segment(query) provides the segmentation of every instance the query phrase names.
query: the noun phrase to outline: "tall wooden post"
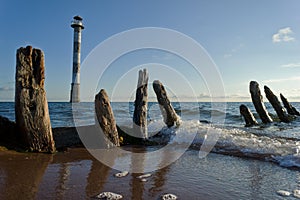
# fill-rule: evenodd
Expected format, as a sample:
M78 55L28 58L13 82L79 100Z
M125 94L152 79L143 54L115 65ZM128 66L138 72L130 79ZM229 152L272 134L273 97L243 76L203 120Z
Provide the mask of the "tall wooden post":
M269 88L266 86L264 86L264 90L267 98L273 107L277 114L279 118L282 122L286 122L287 123L291 121L291 120L285 110L282 106L277 97L273 93L270 88Z
M114 120L114 115L112 110L108 96L105 90L101 88L101 90L95 97L95 105L96 119L97 119L96 123L98 122L103 132L104 136L106 136L107 137L103 139L108 143L107 145L108 147L112 145L109 145L110 142L114 144L116 146L120 146L118 133L115 118Z
M137 83L136 98L134 104L135 106L133 118L133 126L134 136L139 138L146 139L148 138L147 125L147 119L148 99L148 90L147 92L148 86L148 73L146 69L142 69L144 70L139 70L138 85Z
M179 118L170 102L165 89L163 85L159 80L155 80L153 83L153 88L156 94L160 109L162 113L164 120L165 124L169 127L173 126L174 124L178 124L179 122Z
M38 49L33 49L30 45L25 48L20 48L17 50L16 61L16 78L15 82L16 86L15 93L15 107L16 123L18 131L17 132L23 140L25 145L30 151L41 152L55 152L55 146L53 138L48 109L48 105L44 88L45 72L44 59L44 55L42 51Z
M291 105L287 99L281 94L280 93L280 97L282 101L282 102L288 113L288 114L293 115L295 115L300 116L299 110L298 112L297 109Z
M257 125L258 124L252 113L248 107L243 104L240 107L240 112L242 116L243 116L246 123L246 125L244 126L249 127L255 125Z
M259 86L259 84L255 81L251 81L250 83L250 87L249 87L253 104L263 123L270 123L273 121L269 115L266 109L264 104L263 103L263 98L260 91Z

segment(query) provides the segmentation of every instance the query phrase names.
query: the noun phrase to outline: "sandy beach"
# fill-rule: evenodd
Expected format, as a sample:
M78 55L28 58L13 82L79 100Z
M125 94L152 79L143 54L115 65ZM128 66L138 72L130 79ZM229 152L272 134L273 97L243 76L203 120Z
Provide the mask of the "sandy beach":
M123 195L124 199L158 199L162 194L169 193L175 194L181 199L211 199L215 200L220 199L282 199L276 193L277 190L283 189L288 191L292 191L298 187L299 175L297 171L282 168L272 163L249 159L244 159L235 157L210 154L206 159L199 159L196 151L188 151L177 161L168 167L152 172L145 183L136 177L142 174L128 174L126 177L118 178L113 175L119 172L102 164L96 160L83 148L75 148L63 153L57 153L53 155L46 154L24 153L5 151L0 151L0 199L91 199L101 192L108 191L114 192Z

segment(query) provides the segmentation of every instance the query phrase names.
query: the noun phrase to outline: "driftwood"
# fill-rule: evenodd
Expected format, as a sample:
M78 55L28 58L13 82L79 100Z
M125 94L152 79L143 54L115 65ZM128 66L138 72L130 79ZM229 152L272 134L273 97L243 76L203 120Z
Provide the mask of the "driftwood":
M295 115L300 115L300 114L287 100L281 93L280 95L281 99L284 105L288 112L288 113L285 112L287 111L283 108L276 95L275 96L268 86L264 86L264 90L267 98L276 112L280 121L287 123L288 123L295 119ZM253 104L263 123L270 123L273 121L269 115L263 103L263 98L260 91L258 82L252 81L250 83L250 87L249 87ZM244 105L240 105L240 112L243 117L244 117L246 124L245 126L250 126L258 124L254 117L250 110Z
M288 113L288 114L293 115L295 115L300 116L300 114L295 107L293 107L285 97L281 94L280 93L280 97L282 101L282 102Z
M169 127L173 126L175 124L179 124L179 118L170 102L165 89L161 82L159 80L155 80L153 83L153 88L156 94L160 109L162 113L164 120L165 124Z
M18 48L16 57L15 96L15 112L18 136L23 140L24 145L28 150L38 152L54 152L55 148L48 109L48 105L44 88L45 73L44 60L44 55L42 51L38 49L33 49L30 45L25 48Z
M273 93L270 88L269 88L266 86L264 86L264 90L267 98L273 107L277 114L279 118L282 122L286 122L287 123L291 121L291 119L288 115L285 110L282 106L277 97Z
M240 112L242 116L243 116L246 123L246 125L244 126L249 127L255 125L257 125L258 124L252 113L248 107L242 104L240 107Z
M263 123L271 123L273 121L271 117L269 115L266 109L264 104L263 103L263 98L260 91L258 82L252 81L250 83L250 90L252 101L256 110L260 117Z
M110 103L110 101L106 92L104 89L100 89L102 90L95 96L95 103L96 121L96 125L98 122L103 132L103 134L107 137L103 139L106 140L107 146L112 146L108 143L112 142L114 146L120 146L119 138L115 118L114 120L114 116Z
M135 137L140 138L146 139L148 138L147 127L147 111L148 105L147 107L148 99L148 94L147 90L148 86L148 73L146 69L144 69L139 71L138 84L137 83L136 98L134 103L135 107L133 117L133 129L134 133L133 133Z

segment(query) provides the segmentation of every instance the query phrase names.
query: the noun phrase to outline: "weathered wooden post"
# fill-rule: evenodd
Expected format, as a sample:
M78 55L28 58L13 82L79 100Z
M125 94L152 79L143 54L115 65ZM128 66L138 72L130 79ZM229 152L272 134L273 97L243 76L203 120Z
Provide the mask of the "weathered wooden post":
M240 114L243 116L246 123L246 125L244 126L249 127L255 125L257 125L258 124L252 113L248 107L243 104L240 107Z
M147 112L148 104L147 106L148 100L148 90L147 92L148 84L148 73L146 69L142 69L144 70L139 70L139 74L137 87L136 94L136 98L134 103L135 107L133 117L133 126L134 136L139 138L146 139L148 138L147 127Z
M153 88L156 94L160 109L162 113L164 120L165 124L169 127L173 126L175 124L179 124L179 118L170 102L165 89L163 85L159 80L155 80L153 83Z
M263 103L263 98L260 91L259 86L259 84L255 81L251 81L250 83L250 87L249 87L253 104L263 123L271 123L273 121L266 110L266 109Z
M280 93L280 97L282 101L284 106L286 109L288 113L288 114L293 115L295 115L300 116L300 114L295 107L293 107L285 97L281 94Z
M106 92L104 89L101 89L99 93L95 96L95 105L96 119L97 119L96 123L98 122L102 130L105 137L105 141L108 145L106 146L112 146L108 144L111 142L116 146L120 146L118 133L115 118L114 120L114 116L110 103L110 101Z
M279 118L282 122L286 122L287 123L291 121L291 120L285 110L282 106L277 97L273 93L270 88L269 88L266 86L264 86L264 90L267 98L273 107L277 114Z
M31 151L42 152L55 152L55 146L53 138L48 109L48 105L44 88L45 73L44 60L44 55L42 51L38 49L33 49L30 45L25 48L18 48L16 57L15 98L15 110L16 122L18 131L17 132L24 142L25 146Z

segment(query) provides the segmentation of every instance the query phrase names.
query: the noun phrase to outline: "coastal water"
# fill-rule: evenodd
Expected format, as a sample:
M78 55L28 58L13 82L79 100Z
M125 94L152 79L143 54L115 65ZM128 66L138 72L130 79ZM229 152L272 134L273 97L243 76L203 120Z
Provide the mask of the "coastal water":
M182 103L172 103L177 113L185 120L205 120L210 121L212 113L217 115L218 113L223 114L223 111L216 110L212 110L211 103L205 102L195 103L197 102L184 102ZM52 127L69 127L74 126L72 111L72 104L65 102L49 102L49 110ZM254 114L257 120L259 121L259 117L256 113L252 103L248 102L243 103L239 102L226 102L226 111L225 127L244 128L244 122L242 117L239 113L239 107L242 103L249 107ZM112 106L118 125L129 125L131 122L134 109L134 102L113 102ZM268 128L263 130L266 132L271 131L273 132L278 130L277 134L285 136L297 137L298 134L294 134L300 131L299 124L300 120L296 120L289 124L281 123L275 123L275 127L279 127L273 130L272 127L260 126L253 128L255 129ZM78 111L80 114L81 125L94 124L94 102L81 102ZM14 103L12 102L0 102L0 115L8 118L13 121L15 120ZM148 109L148 120L158 120L162 118L157 102L149 102ZM270 115L276 120L276 114L272 107L269 103L265 103L267 109ZM300 102L294 102L292 105L300 110Z
M179 129L172 128L174 136L170 143L185 144L190 135L194 136L191 148L184 153L178 160L164 168L151 172L152 176L145 183L136 178L139 174L130 174L123 178L117 178L113 176L118 171L105 166L94 158L85 149L72 149L65 153L58 153L54 155L11 153L0 153L0 199L88 199L104 191L110 191L122 194L125 199L156 199L163 193L174 193L181 199L285 199L275 193L279 190L285 190L292 192L296 189L300 189L300 175L299 171L300 163L300 118L296 118L293 122L287 124L278 122L274 111L267 102L266 107L276 122L269 125L261 125L245 129L243 119L239 113L239 107L241 103L227 103L225 112L212 109L211 103L174 103L174 108L181 117L182 122ZM68 103L49 103L49 109L52 127L66 127L75 126L72 111L72 105ZM133 111L133 103L112 103L113 110L118 124L121 127L131 127ZM155 132L159 130L166 132L170 131L164 126L158 105L150 102L148 111L149 132ZM94 123L94 103L81 103L76 111L76 125L89 125ZM216 145L207 157L199 159L199 148L206 137L208 129L220 131ZM1 103L0 104L0 115L14 121L14 103ZM216 122L210 123L212 115L217 116L222 116L226 113L225 124ZM251 110L255 113L252 103L245 103ZM300 103L293 103L294 108L300 109ZM114 165L120 162L113 160ZM131 160L133 166L135 162L129 158L125 158ZM154 151L146 148L145 151ZM158 159L157 164L162 161Z

